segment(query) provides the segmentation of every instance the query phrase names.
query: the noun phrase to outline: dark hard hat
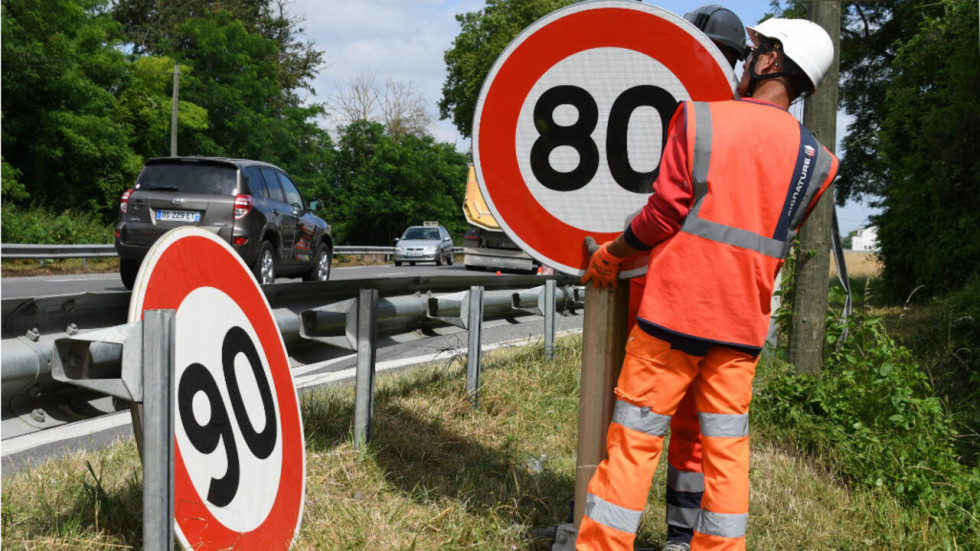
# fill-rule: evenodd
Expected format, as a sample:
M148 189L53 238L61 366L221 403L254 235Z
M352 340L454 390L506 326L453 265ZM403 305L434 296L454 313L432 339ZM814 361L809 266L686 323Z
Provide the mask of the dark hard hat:
M711 4L697 8L683 17L701 30L716 43L734 50L739 60L744 60L747 54L745 28L738 16L730 10L719 5Z

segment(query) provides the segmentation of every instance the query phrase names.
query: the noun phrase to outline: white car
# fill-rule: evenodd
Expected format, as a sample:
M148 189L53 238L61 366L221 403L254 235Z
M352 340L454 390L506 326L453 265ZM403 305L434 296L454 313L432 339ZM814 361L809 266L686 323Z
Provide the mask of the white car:
M406 229L402 236L395 241L394 264L399 267L404 261L414 266L417 262L435 262L436 265L453 264L454 246L448 231L441 225L427 224L420 226L412 226Z

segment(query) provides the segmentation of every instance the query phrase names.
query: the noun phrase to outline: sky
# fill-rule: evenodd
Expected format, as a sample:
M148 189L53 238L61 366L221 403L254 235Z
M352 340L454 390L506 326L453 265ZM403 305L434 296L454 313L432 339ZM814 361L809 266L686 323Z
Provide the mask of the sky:
M327 102L357 77L373 76L377 85L382 85L388 79L410 85L424 100L435 124L432 133L438 141L452 143L461 151L468 151L471 143L460 135L449 120L439 120L437 102L441 99L446 73L444 55L460 30L455 14L480 11L485 5L484 0L290 0L287 5L288 13L302 20L300 40L313 42L314 48L324 53L324 62L313 84L316 94L308 97L308 101ZM733 10L746 25L750 26L758 22L769 8L769 0L733 0L721 3ZM873 210L861 204L849 204L838 208L838 217L843 235L869 224L867 217ZM701 5L718 0L643 0L682 16ZM838 136L842 136L846 126L846 117L838 118ZM323 125L332 129L331 121L325 120Z

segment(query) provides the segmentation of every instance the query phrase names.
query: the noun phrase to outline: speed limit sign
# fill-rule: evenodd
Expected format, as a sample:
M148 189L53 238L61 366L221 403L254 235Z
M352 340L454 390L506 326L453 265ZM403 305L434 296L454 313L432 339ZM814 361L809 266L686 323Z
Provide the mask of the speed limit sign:
M655 179L668 123L679 101L692 99L702 101L732 99L736 83L733 72L722 54L703 33L682 18L663 9L635 1L613 0L578 3L551 13L524 30L499 56L483 84L474 119L473 138L474 165L481 190L492 212L506 233L531 256L564 272L582 275L588 260L583 241L591 235L600 243L616 237L647 201ZM620 277L634 277L646 271L646 257L635 257L624 262Z
M180 228L166 234L153 245L137 277L129 314L129 322L139 321L146 310L175 309L174 365L175 397L174 515L177 539L185 549L287 549L299 530L305 490L305 447L299 405L284 345L266 298L239 255L213 233L196 228Z

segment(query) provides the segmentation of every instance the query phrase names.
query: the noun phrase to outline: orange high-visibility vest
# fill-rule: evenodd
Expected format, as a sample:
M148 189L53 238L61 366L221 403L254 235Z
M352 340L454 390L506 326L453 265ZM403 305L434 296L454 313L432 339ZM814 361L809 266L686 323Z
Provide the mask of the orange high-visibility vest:
M791 115L777 106L743 99L713 103L685 102L683 106L686 124L688 161L693 190L693 204L678 233L658 244L651 253L644 294L638 315L642 321L673 333L726 345L761 348L767 335L774 280L788 253L798 229L837 173L838 160Z

